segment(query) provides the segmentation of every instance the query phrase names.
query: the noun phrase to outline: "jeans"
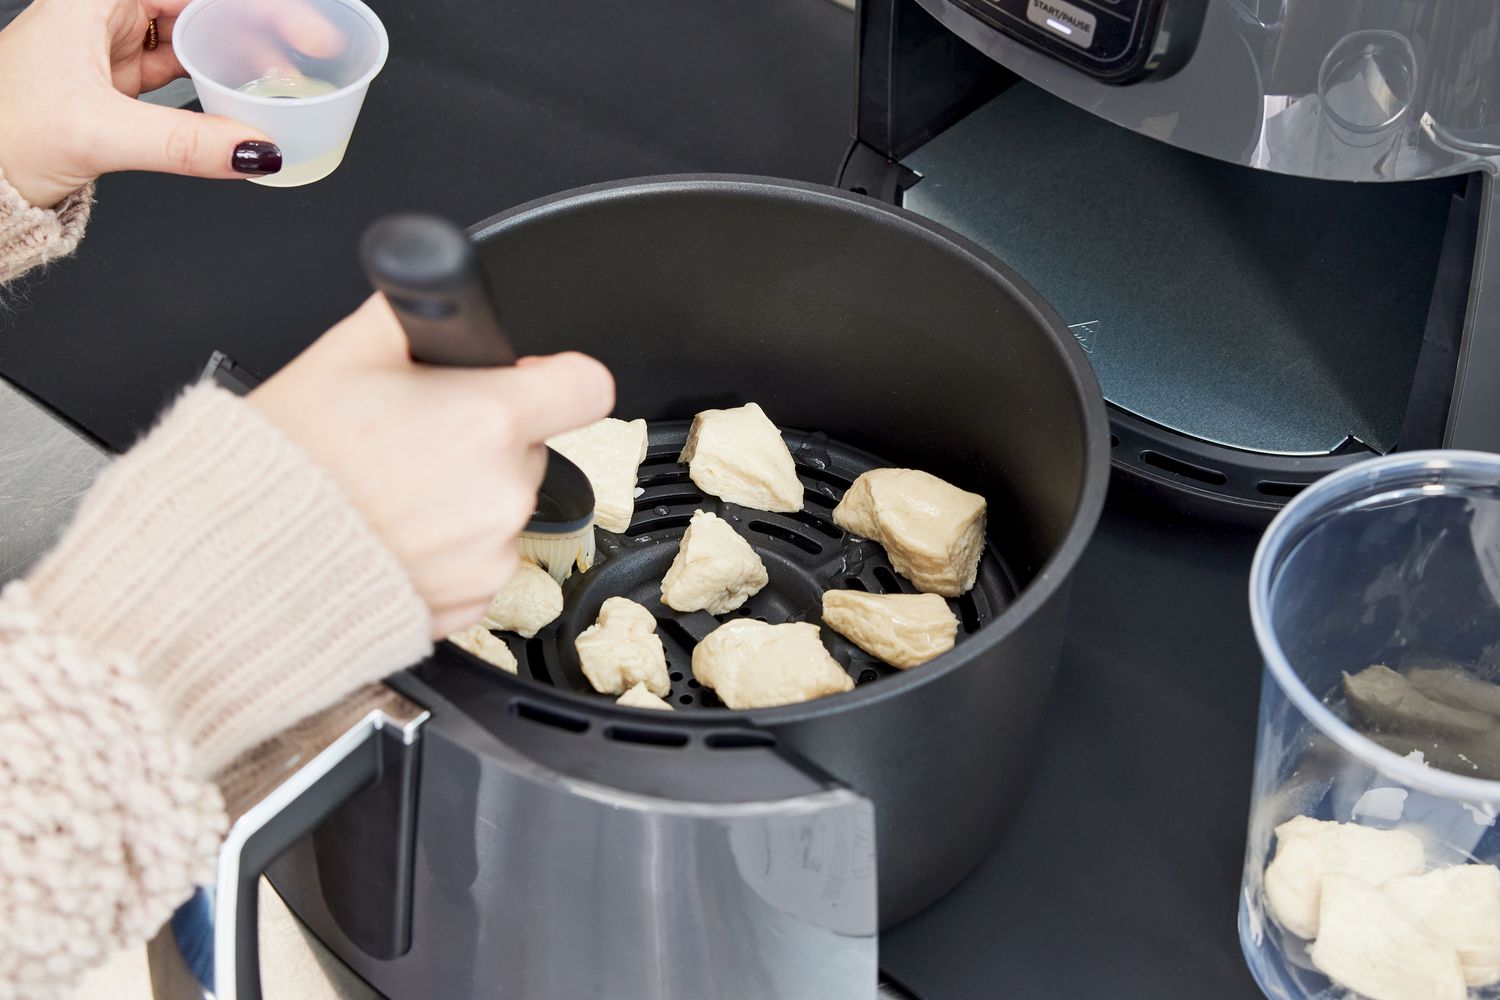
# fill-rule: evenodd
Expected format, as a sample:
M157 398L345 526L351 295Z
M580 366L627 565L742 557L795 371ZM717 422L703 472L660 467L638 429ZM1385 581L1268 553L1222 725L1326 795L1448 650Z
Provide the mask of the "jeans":
M194 895L175 912L168 923L186 967L202 987L211 993L214 985L212 900L211 891L200 887L195 891Z

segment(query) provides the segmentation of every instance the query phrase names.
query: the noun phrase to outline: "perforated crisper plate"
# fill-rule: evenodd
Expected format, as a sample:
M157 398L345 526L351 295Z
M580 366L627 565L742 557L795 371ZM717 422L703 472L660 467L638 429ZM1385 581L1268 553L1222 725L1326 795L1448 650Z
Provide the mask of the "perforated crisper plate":
M821 624L821 595L828 589L848 588L877 593L917 593L917 589L894 571L879 544L847 534L832 521L832 510L860 472L889 465L866 453L835 443L819 432L782 431L805 487L805 509L795 514L768 513L707 497L690 481L687 466L676 461L690 426L686 421L652 424L648 454L638 473L639 494L629 531L620 535L598 529L598 561L588 573L574 575L564 584L565 608L560 618L529 641L508 633L497 633L516 656L521 677L582 692L593 692L580 670L573 639L594 622L605 599L622 595L642 605L656 617L672 681L667 700L677 707L724 707L711 690L701 687L691 674L691 656L694 646L722 623L741 616L776 623L806 620ZM738 609L724 616L677 612L661 603L660 585L695 509L716 512L753 546L767 568L770 583ZM974 589L949 603L960 619L958 644L1002 612L1015 597L1015 583L992 546L987 543ZM824 626L820 632L827 648L859 685L895 671Z

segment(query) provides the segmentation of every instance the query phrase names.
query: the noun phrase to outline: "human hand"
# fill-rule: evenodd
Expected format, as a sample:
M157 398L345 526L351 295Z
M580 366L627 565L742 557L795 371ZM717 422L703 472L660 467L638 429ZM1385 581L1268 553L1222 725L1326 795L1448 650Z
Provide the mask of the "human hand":
M518 564L514 540L535 511L536 492L545 472L545 438L605 417L614 406L614 379L599 362L577 353L530 359L514 368L488 369L432 368L411 362L401 327L383 298L377 294L249 396L249 402L329 472L404 566L432 613L434 639L477 622Z
M282 153L263 132L229 119L139 102L134 98L186 74L172 48L172 27L186 0L36 0L0 33L0 171L29 203L49 208L103 173L139 169L213 178L241 178L278 172ZM295 0L268 0L268 16L287 45L311 57L332 57L345 43L334 27ZM156 19L157 48L146 50L148 22Z

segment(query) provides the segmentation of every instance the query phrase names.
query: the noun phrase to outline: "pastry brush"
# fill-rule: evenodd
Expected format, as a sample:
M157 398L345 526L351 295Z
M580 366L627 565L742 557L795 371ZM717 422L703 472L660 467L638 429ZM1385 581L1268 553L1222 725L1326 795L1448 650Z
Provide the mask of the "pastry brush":
M404 330L412 359L422 364L463 367L494 367L515 365L516 354L501 328L494 297L480 267L474 246L458 226L429 214L400 214L380 219L365 232L360 245L361 262L372 286L384 294ZM576 566L586 572L595 558L594 493L587 476L570 460L548 447L546 473L539 490L535 512L518 539L519 552L548 571L561 584Z

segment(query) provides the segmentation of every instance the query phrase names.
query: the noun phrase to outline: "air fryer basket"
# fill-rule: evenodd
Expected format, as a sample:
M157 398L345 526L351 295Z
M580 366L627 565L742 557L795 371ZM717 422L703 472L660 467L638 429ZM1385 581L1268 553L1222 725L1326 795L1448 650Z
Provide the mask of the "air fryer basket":
M391 996L409 996L462 968L466 982L501 983L532 975L514 994L586 980L592 969L547 965L550 927L569 927L570 956L590 953L584 938L611 941L598 975L616 975L621 957L645 955L642 976L662 974L648 960L662 926L700 935L714 911L713 864L684 869L648 819L640 819L638 852L597 838L628 811L592 811L553 796L523 816L509 792L532 765L584 788L677 803L767 803L839 785L873 807L879 925L885 928L938 900L991 851L1021 801L1064 632L1068 580L1097 522L1108 480L1108 430L1102 397L1081 349L1053 310L1001 263L957 235L907 212L828 188L765 179L710 176L627 181L569 192L509 211L472 229L507 332L522 354L578 349L602 358L618 379L617 417L647 419L652 433L631 533L604 538L599 568L567 583L564 617L531 642L512 640L521 674L503 674L449 646L391 683L433 714L423 731L409 899L410 951L376 956L349 931L374 904L356 879L338 885L304 844L278 863L271 877L301 916L362 975ZM719 510L763 555L772 583L740 613L775 621L817 617L820 591L835 586L909 591L874 544L854 542L831 522L831 507L859 472L882 464L924 469L989 499L988 543L976 588L953 603L963 625L954 651L906 672L882 667L825 629L824 639L858 682L853 691L801 704L733 712L691 683L690 649L717 621L662 609L655 592L693 509ZM726 505L696 490L675 458L694 412L753 401L760 404L792 445L808 501L801 515L775 515ZM570 643L607 597L620 592L655 611L673 675L673 713L623 708L584 687ZM727 929L695 944L692 955L723 947L753 939ZM367 829L379 820L352 800L344 829ZM673 967L674 982L698 984L693 970ZM600 925L596 906L629 913ZM801 954L816 968L819 945Z
M747 178L689 177L602 185L506 212L472 229L509 333L522 353L582 349L606 361L618 379L617 416L647 419L653 428L652 458L642 475L666 471L679 425L701 409L757 401L783 430L826 436L831 455L844 459L839 485L874 462L924 469L989 498L987 571L969 600L984 624L938 661L902 673L859 665L887 675L841 696L736 714L876 802L883 924L916 912L946 891L992 848L1021 797L1062 637L1066 580L1097 520L1107 483L1108 434L1102 398L1083 353L1054 311L1004 265L961 237L908 213L826 188ZM819 527L742 512L745 532L784 577L823 585L788 535L819 541ZM506 676L493 679L587 715L627 713L568 681L567 658L539 651L557 657L550 686ZM678 651L671 668L685 678L674 686L677 725L702 712L684 653L705 626L664 618L662 634ZM697 504L676 483L666 501L637 514L645 535L652 516L680 517ZM564 633L581 628L606 595L603 576L572 604ZM753 615L806 612L807 597L776 606L776 587ZM438 686L458 655L422 675ZM889 590L893 584L871 563L869 579ZM824 509L814 496L806 512L821 523ZM816 480L804 453L804 483ZM626 586L645 589L644 570ZM757 539L752 522L770 529Z

